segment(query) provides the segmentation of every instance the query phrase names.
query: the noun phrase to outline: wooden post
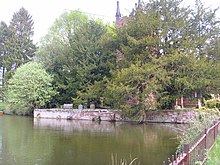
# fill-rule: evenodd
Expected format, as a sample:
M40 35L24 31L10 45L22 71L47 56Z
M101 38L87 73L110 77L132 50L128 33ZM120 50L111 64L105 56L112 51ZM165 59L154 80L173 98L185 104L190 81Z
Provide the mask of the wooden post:
M190 158L189 151L189 144L184 144L183 148L184 146L184 153L186 153L186 159L185 157L184 165L189 165Z
M181 108L184 108L184 99L182 95L181 98Z
M207 127L205 130L205 149L207 149Z
M215 124L214 130L214 143L216 139L216 129L217 125L216 124L218 122L214 121L214 126Z
M172 165L175 165L173 164L175 159L174 160L174 155L172 155Z
M198 107L199 109L202 108L201 100L202 99L198 98Z

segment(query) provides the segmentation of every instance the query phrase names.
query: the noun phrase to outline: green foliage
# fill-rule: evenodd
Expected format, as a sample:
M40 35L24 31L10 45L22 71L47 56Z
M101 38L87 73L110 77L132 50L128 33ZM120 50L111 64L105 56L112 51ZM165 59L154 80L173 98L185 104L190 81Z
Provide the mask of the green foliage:
M119 69L127 68L139 61L143 63L152 63L158 67L166 70L169 83L161 83L162 87L160 91L157 91L157 98L159 102L159 108L172 108L177 98L190 93L197 92L199 96L218 91L219 85L218 86L220 71L216 68L219 68L218 64L214 64L214 60L210 60L212 55L208 54L208 49L216 49L214 48L210 48L210 42L215 42L219 35L219 23L215 17L216 10L212 11L203 7L203 5L197 0L195 11L181 6L181 0L162 0L160 1L151 1L145 4L144 6L133 11L129 18L125 20L125 24L119 29L118 28L117 39L118 45L116 57L118 61L117 65ZM154 61L152 57L158 58L157 62Z
M108 82L107 78L105 78L101 81L97 81L93 84L87 86L85 90L86 91L78 91L77 94L77 98L73 98L73 101L75 105L83 104L88 105L90 103L96 104L95 105L96 107L100 107L103 108L109 105L107 101L106 92L107 82Z
M220 67L218 62L219 28L219 23L215 16L216 9L214 11L204 8L200 1L196 1L195 9L186 8L182 6L182 0L165 0L155 1L153 0L134 10L119 29L104 24L99 20L94 20L79 11L74 11L66 12L57 19L47 35L43 39L39 50L37 54L36 61L42 61L48 72L54 75L53 87L56 87L60 94L52 102L59 104L69 103L74 102L75 105L80 104L87 104L94 103L98 106L111 106L123 110L124 114L128 116L134 116L146 110L160 108L166 109L173 108L176 98L194 93L198 93L198 97L203 97L211 93L219 93Z
M156 93L161 87L161 82L165 83L168 79L165 72L160 68L156 65L150 64L152 63L141 64L141 61L136 64L132 64L130 67L122 69L113 73L113 78L108 82L107 91L108 97L108 101L112 103L116 109L117 108L122 109L125 113L125 115L131 114L131 116L137 114L141 110L147 110L156 108L156 103L154 97Z
M211 127L214 123L214 121L218 121L220 115L219 110L213 109L203 109L198 111L198 115L190 122L192 122L189 126L187 130L185 131L181 137L181 140L179 145L177 151L179 150L183 150L183 144L195 144L196 141L195 140L201 133L202 132L206 129ZM200 162L196 162L199 164L200 164ZM212 162L211 159L210 162ZM214 156L213 158L215 158ZM215 152L216 154L216 151Z
M3 52L5 53L1 53L2 58L3 57L2 65L7 70L5 79L7 80L11 78L15 69L29 61L31 61L35 53L36 49L35 45L33 43L32 38L34 33L33 28L33 22L32 17L28 12L27 10L22 7L18 12L15 12L9 26L8 27L5 25L1 27L5 27L4 28L2 32L2 40L1 42L3 46Z
M207 160L206 165L215 165L219 163L220 161L220 156L219 158L220 152L220 137L218 136L217 140L214 146L210 152L209 151L207 158L208 156Z
M53 102L58 102L59 104L68 103L72 102L72 98L77 98L77 92L81 93L85 92L88 87L92 85L97 81L101 81L105 76L110 77L110 69L114 67L115 62L113 54L114 46L111 38L114 33L114 29L112 29L106 25L105 25L99 20L95 20L91 19L87 16L79 11L71 11L65 13L59 17L51 28L49 34L46 35L42 42L42 45L37 54L36 60L43 62L49 73L54 74L54 86L56 86L60 94L60 95L55 98Z
M120 66L126 67L133 63L137 62L135 61L149 62L151 57L159 57L163 55L170 54L172 53L174 49L180 49L185 43L185 34L184 30L187 25L185 24L187 21L187 17L189 10L180 6L181 2L180 0L163 0L159 1L151 1L145 4L144 7L138 9L134 11L130 17L126 20L126 24L118 30L118 38L119 46L118 50L123 54L124 58L120 62ZM182 49L186 49L184 46Z
M0 87L0 101L4 101L5 97L5 87Z
M159 58L157 62L160 66L166 70L170 79L169 83L164 86L164 90L160 91L159 99L163 102L160 104L165 106L166 103L174 103L175 99L186 95L190 93L197 92L199 96L205 95L209 93L216 93L219 87L218 83L220 79L218 70L213 68L218 68L218 65L213 62L213 61L206 58L198 58L193 55L186 54L184 53L180 53L176 52L176 53L164 56Z
M3 102L0 102L0 111L4 111L6 106L7 105Z
M191 37L189 38L196 51L195 52L197 56L203 56L203 57L207 55L209 49L216 49L216 47L209 43L215 42L219 37L219 21L216 17L217 8L213 10L210 9L205 7L201 0L196 0L195 2L195 6L194 10L191 11L189 17L189 24L187 30ZM209 57L213 57L213 54L208 54Z
M190 126L183 135L181 140L180 145L190 143L193 139L197 137L199 133L203 131L205 128L209 128L213 123L213 121L217 121L219 118L220 114L218 110L214 109L200 109L202 110L198 110L198 115L191 121L192 123Z
M218 99L209 99L211 100L206 100L205 103L206 108L213 109L215 108L220 109L220 100Z
M9 111L13 111L16 113L22 112L23 113L31 113L34 108L39 108L43 106L50 101L52 96L53 96L57 93L52 89L52 78L43 68L41 64L34 62L30 62L18 68L12 78L8 81L6 96L7 108Z
M182 95L186 94L191 88L191 81L193 81L190 76L194 68L194 63L193 63L195 58L193 57L186 56L186 54L180 53L175 53L168 55L162 57L158 59L158 65L163 66L161 67L165 68L168 73L169 77L171 77L171 79L170 83L167 88L172 88L173 92L176 92L177 97L179 97Z
M0 25L0 67L2 70L2 86L4 86L4 79L6 68L5 64L5 60L7 53L6 44L5 46L6 41L10 36L10 32L8 27L6 23L5 22L1 22Z

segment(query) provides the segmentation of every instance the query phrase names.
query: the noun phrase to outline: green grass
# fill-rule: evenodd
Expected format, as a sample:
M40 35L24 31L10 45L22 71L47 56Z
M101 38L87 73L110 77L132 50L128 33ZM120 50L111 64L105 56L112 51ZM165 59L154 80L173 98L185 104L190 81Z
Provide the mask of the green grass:
M204 164L209 165L216 165L220 164L220 136L218 136L217 140L214 147L212 149L208 154L208 159L206 163Z

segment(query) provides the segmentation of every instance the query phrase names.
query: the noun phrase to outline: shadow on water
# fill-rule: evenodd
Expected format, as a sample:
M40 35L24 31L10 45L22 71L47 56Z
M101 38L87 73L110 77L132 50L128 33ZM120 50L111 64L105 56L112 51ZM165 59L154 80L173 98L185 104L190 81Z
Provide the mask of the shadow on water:
M60 164L70 165L74 164L79 165L105 165L110 164L112 154L120 158L130 159L130 155L134 158L137 157L140 164L147 165L160 165L162 161L174 153L178 144L178 139L176 138L178 134L177 130L173 129L174 125L162 124L155 124L139 125L128 123L119 122L115 123L105 122L80 121L48 119L35 119L23 117L9 116L0 117L0 165L23 165L27 164L50 165L62 165Z

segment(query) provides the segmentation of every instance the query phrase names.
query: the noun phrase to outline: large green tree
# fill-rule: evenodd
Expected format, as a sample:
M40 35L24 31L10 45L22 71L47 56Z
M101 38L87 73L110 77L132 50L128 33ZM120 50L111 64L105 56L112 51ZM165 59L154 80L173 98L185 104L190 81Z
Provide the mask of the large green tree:
M5 60L7 53L6 47L5 45L6 41L10 36L10 32L8 27L6 23L2 21L0 24L0 67L2 70L2 78L4 78L4 76L6 69L5 64ZM4 82L1 83L3 83L2 85L4 86Z
M13 111L14 113L18 113L27 114L25 113L31 114L34 108L39 108L45 106L51 99L56 93L52 86L52 78L46 71L41 64L34 62L29 62L18 68L15 72L15 73L9 81L7 85L6 97L7 107L8 112Z
M33 42L32 38L34 34L33 27L34 22L33 21L32 17L25 8L22 7L18 12L15 12L10 23L8 27L9 31L9 36L5 38L4 43L4 45L6 52L3 63L6 68L7 72L7 79L9 79L12 75L13 70L14 70L23 64L27 63L27 62L32 60L36 50L36 47Z
M140 61L135 64L131 64L131 66L127 68L122 69L113 73L113 78L108 82L107 87L106 96L107 96L106 100L114 106L112 107L123 110L125 116L133 116L137 114L143 110L151 110L157 108L156 98L157 92L164 86L161 84L165 84L169 82L169 78L166 71L162 68L160 68L160 65L156 65L152 62L153 63L148 63L142 64Z
M119 55L123 56L118 64L121 67L127 67L131 64L137 61L150 62L151 57L159 57L163 55L169 54L175 49L181 49L181 45L185 44L185 34L184 30L187 22L187 17L190 11L186 8L181 7L181 0L161 0L159 1L151 1L147 3L140 8L137 8L125 21L125 25L118 29L118 47Z
M212 56L208 54L208 51L210 47L214 47L210 43L214 42L219 36L220 30L219 26L220 24L219 19L216 18L216 13L219 9L217 8L213 10L205 7L201 0L195 0L195 7L189 15L189 25L187 29L189 35L188 40L191 41L192 45L196 50L196 55L199 56Z
M218 44L219 30L219 23L215 16L216 9L215 11L204 8L202 4L198 1L196 1L196 10L189 8L185 8L181 6L182 0L161 0L157 1L151 1L136 9L125 21L124 25L118 29L117 38L118 36L118 56L120 59L118 63L119 73L123 70L126 69L140 61L142 64L157 65L156 68L165 69L168 77L169 83L162 83L163 87L158 91L156 91L160 107L165 108L171 108L176 98L196 92L203 95L214 91L212 90L220 88L218 84L219 76L218 65L213 63L213 55L207 52L214 52L217 58L217 46L210 45L210 43ZM154 74L156 70L152 70L152 74ZM117 98L117 92L115 92L115 98ZM119 103L122 104L123 100ZM115 99L119 101L121 99ZM138 95L133 97L138 97Z
M113 67L115 62L113 54L113 47L106 47L105 45L109 44L112 46L108 36L112 36L113 30L109 27L105 25L99 20L95 20L91 19L87 16L79 11L71 11L65 13L58 18L53 25L48 33L43 40L36 59L43 62L49 72L53 74L55 79L54 84L57 88L60 94L55 101L61 104L69 102L72 102L72 98L77 97L77 91L85 91L87 86L95 83L95 81L100 81L105 76L109 77L110 75L109 71Z
M174 108L175 100L183 96L191 95L195 94L199 97L201 97L208 94L213 93L219 92L219 81L220 79L219 64L216 63L208 58L204 57L203 58L199 58L189 53L181 53L177 52L170 55L164 56L156 60L158 65L165 69L170 80L168 84L165 84L164 88L160 91L158 96L161 103L160 106L163 108Z

